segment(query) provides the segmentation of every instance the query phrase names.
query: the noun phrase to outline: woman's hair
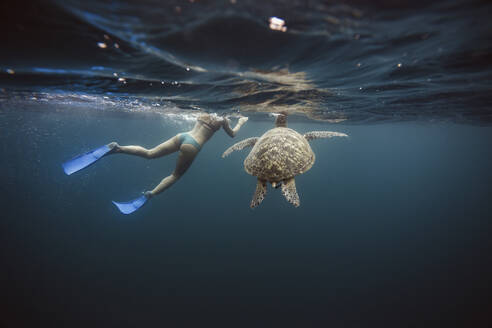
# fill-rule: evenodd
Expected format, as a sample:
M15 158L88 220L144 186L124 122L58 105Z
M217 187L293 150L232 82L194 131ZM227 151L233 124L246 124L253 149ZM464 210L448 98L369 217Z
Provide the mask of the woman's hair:
M201 113L198 117L197 119L199 120L210 121L221 121L225 118L223 116L219 115L216 113Z
M217 131L222 125L224 118L214 113L208 114L210 113L203 113L198 116L197 120L213 131Z

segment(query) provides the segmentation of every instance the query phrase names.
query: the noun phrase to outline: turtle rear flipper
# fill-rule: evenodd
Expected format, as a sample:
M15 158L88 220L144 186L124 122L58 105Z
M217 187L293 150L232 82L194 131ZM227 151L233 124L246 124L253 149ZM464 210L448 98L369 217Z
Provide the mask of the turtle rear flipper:
M296 189L295 180L294 178L291 178L283 181L281 188L282 188L282 193L287 200L289 202L292 204L296 207L300 206L300 202L298 194Z
M250 207L253 208L257 206L262 202L267 191L267 185L265 180L262 180L258 179L256 189L251 202Z
M305 139L309 141L315 139L322 138L341 137L348 137L348 135L344 133L327 131L310 131L312 132L308 132L303 135Z
M247 147L252 147L256 143L259 138L257 137L251 137L253 138L248 138L241 141L235 144L230 147L222 154L222 158L224 158L234 151L239 150L241 150Z

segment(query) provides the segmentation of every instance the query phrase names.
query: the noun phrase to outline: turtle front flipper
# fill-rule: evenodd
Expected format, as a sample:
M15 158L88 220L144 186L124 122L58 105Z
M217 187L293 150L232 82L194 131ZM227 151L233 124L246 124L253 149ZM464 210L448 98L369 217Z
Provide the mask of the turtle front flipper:
M257 137L251 137L253 138L248 138L241 141L235 144L230 147L222 154L222 158L224 158L234 151L239 150L241 150L247 147L252 147L256 143L259 138Z
M257 206L262 202L267 191L267 185L265 180L262 180L258 179L256 189L251 202L250 207L253 208Z
M305 139L309 141L315 139L322 138L341 137L348 137L348 135L344 133L327 131L310 131L312 132L308 132L303 135Z
M300 202L295 183L295 180L292 176L292 178L285 180L284 181L281 187L282 189L282 193L287 200L289 202L292 204L296 207L300 206Z

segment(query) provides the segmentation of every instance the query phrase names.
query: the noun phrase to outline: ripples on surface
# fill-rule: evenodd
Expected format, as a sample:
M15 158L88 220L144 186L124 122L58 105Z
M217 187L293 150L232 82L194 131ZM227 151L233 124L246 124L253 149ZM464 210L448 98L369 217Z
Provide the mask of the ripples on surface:
M30 5L19 9L11 3L2 4L6 34L1 37L0 108L21 103L35 105L35 99L73 106L86 97L92 108L128 112L156 111L193 112L199 110L229 113L239 111L245 113L286 111L318 120L359 122L364 121L432 119L480 123L491 123L491 24L486 16L492 7L486 2L442 2L433 4L413 3L397 7L385 4L326 4L321 1L234 1L226 2L210 1L166 2L147 0L110 2L86 1L63 1ZM271 27L272 16L282 19L286 29Z

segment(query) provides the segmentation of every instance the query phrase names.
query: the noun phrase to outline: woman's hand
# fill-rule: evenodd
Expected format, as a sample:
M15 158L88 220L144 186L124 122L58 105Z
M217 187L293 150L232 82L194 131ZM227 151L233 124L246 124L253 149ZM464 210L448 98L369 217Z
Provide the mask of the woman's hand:
M238 121L238 124L242 126L242 125L248 121L248 117L240 117Z
M240 117L236 125L233 129L231 129L229 123L229 119L227 118L224 119L224 123L223 127L226 132L229 136L234 137L237 133L241 127L248 119L247 117Z

